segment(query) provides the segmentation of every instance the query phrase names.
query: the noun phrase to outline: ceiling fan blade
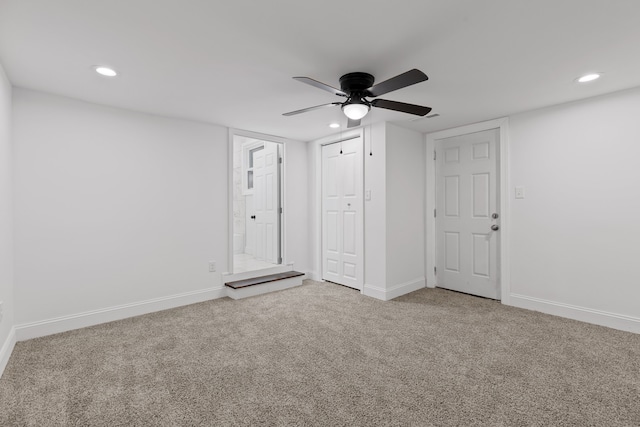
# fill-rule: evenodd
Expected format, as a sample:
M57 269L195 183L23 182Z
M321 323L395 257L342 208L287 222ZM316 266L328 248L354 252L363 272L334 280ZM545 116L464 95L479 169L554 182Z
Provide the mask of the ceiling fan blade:
M356 120L348 119L347 128L351 128L355 127L360 126L361 122L361 120Z
M310 85L323 90L327 91L336 95L343 96L347 96L347 94L341 90L338 89L315 80L308 77L293 77L293 79Z
M299 114L314 110L319 109L326 107L331 107L336 105L340 105L342 104L338 102L334 102L334 103L319 105L289 112L285 113L282 114L285 116L290 116Z
M387 100L381 99L376 99L371 102L372 106L386 109L393 110L416 115L420 116L424 116L428 114L433 108L428 107L394 101Z
M367 90L367 96L376 97L420 82L428 80L428 75L417 69L413 69L404 73L377 84Z

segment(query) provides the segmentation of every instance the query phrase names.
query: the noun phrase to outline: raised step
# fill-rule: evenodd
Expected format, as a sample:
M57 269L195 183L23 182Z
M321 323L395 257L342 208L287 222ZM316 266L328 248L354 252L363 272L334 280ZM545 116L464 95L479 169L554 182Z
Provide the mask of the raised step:
M229 283L233 281L237 281L255 277L285 272L294 271L294 263L288 263L286 264L277 265L270 268L243 272L237 273L222 273L223 283Z
M227 290L227 295L233 299L237 299L264 294L270 292L282 290L296 286L301 285L305 274L297 271L290 271L273 274L225 283Z

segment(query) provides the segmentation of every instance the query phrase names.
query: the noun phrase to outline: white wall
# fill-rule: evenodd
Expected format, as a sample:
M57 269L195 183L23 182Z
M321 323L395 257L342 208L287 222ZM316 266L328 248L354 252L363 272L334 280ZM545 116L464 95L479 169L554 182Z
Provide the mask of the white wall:
M208 273L208 261L215 260L220 268L227 265L227 248L228 208L227 204L228 138L227 129L219 126L165 118L91 104L57 96L21 89L14 89L15 235L15 278L16 324L26 324L186 293L210 290L221 286L219 273Z
M306 273L311 271L310 239L309 200L309 194L308 143L287 141L285 145L284 173L285 177L285 199L284 203L285 215L285 246L286 256L285 261L289 263L293 262L295 270Z
M621 328L640 330L640 278L637 267L640 256L640 130L640 89L634 89L510 117L510 186L525 186L525 199L511 200L511 300L513 304Z
M425 160L423 134L387 123L381 122L314 141L310 144L309 163L313 168L310 173L312 183L309 187L311 195L311 226L314 231L311 241L314 278L320 281L322 272L320 196L321 192L321 145L360 134L364 135L364 190L371 193L371 199L364 202L364 294L379 299L388 300L425 286L424 271L424 209L425 187Z
M386 124L386 256L387 261L386 282L387 293L393 298L395 292L402 294L421 288L425 286L425 167L425 151L424 138L421 133L396 126L392 124Z
M387 285L387 231L387 207L386 170L387 148L386 135L387 123L382 122L365 127L364 180L364 189L371 192L371 200L364 200L364 250L365 254L364 277L364 294L385 300L385 292Z
M14 283L13 258L13 202L12 179L12 143L11 139L12 93L12 88L1 65L0 68L0 301L2 301L2 313L0 317L0 375L1 375L13 345L11 336L14 322L14 297L13 293Z

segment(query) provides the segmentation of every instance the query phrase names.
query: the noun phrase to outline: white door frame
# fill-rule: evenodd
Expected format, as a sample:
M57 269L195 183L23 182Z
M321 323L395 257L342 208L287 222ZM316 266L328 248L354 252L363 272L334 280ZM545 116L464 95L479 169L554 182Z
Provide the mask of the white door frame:
M436 162L434 158L435 144L437 140L493 129L499 129L499 190L500 208L499 261L498 280L500 288L501 304L510 305L510 293L509 240L510 227L509 160L508 118L502 118L426 134L426 162L427 166L426 177L426 239L425 258L427 287L434 288L437 284L437 275L433 272L436 265L436 223L433 213L436 207Z
M363 139L363 146L366 146L364 128L360 127L359 128L349 129L342 132L319 139L310 143L310 148L313 162L310 166L313 168L312 173L313 178L311 184L313 196L310 200L311 204L311 221L313 233L311 237L313 271L310 275L313 280L322 281L322 184L321 174L322 168L322 146L342 141L359 137ZM365 173L363 163L363 183L366 185L364 181ZM367 240L364 235L364 220L363 222L363 240ZM364 203L363 201L362 211L364 216ZM364 247L363 249L363 263L364 259Z
M361 136L355 136L351 138L343 138L338 142L323 144L321 146L322 155L321 160L320 176L321 184L321 220L322 236L321 243L322 263L320 273L323 281L330 281L359 290L362 294L364 291L364 142ZM356 185L356 193L355 200L348 204L355 203L357 207L355 224L356 234L355 243L356 263L355 282L361 281L355 286L348 277L344 275L344 263L338 269L343 274L337 274L335 280L325 277L325 271L326 241L324 233L326 224L325 219L325 198L323 197L325 180L324 171L324 148L331 146L335 149L340 149L340 156L343 152L343 144L354 140L359 140L357 151L361 154L358 159L360 170L360 185ZM344 238L342 244L337 245L341 248L340 253L340 262L344 261L344 258L349 259L349 255L344 251ZM344 220L343 218L342 225L340 238L344 237ZM341 197L345 197L340 190ZM357 261L358 256L361 259Z
M286 163L286 157L287 145L290 143L298 143L295 141L270 135L255 132L229 128L228 137L228 183L227 197L228 211L227 266L227 270L224 274L230 274L233 270L233 174L234 136L238 136L257 139L259 140L281 144L282 148L281 156ZM280 265L286 265L289 263L287 253L286 243L287 229L287 219L286 168L281 166L280 187L280 207L284 210L281 216L280 237L280 249L282 261ZM260 270L256 270L255 277L261 275Z

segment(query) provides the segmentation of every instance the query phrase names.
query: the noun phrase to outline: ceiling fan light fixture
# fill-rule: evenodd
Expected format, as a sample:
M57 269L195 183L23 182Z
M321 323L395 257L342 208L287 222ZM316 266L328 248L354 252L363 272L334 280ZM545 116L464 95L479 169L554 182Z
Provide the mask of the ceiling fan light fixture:
M342 110L347 117L352 120L359 120L363 118L369 112L370 106L362 103L351 103L342 106Z

